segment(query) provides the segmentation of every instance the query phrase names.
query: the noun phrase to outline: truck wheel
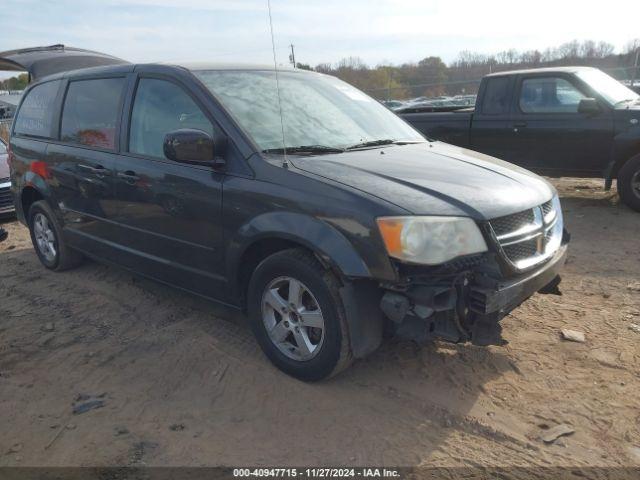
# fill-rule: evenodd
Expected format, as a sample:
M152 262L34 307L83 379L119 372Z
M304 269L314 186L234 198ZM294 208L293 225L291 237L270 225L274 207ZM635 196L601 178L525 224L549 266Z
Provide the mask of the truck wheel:
M28 221L32 242L35 250L42 264L47 268L56 271L63 271L74 267L80 264L82 260L82 255L68 247L63 239L61 226L48 204L41 200L32 204L29 210L28 217Z
M618 176L617 188L621 198L626 205L635 210L640 212L640 155L638 155L626 162L619 171Z
M350 343L343 306L338 292L339 284L335 275L323 267L311 253L303 249L290 249L273 254L261 262L252 275L248 290L248 310L251 327L264 353L279 369L292 376L305 381L316 381L335 375L351 363Z

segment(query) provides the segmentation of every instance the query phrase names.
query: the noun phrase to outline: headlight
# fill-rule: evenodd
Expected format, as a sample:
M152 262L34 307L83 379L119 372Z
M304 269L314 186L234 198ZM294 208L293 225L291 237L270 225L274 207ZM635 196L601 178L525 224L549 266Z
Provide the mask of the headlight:
M464 217L439 217L410 216L406 217L383 217L376 219L389 256L411 263L433 265L440 264L459 256L483 252L487 251L487 245L477 225L472 219Z

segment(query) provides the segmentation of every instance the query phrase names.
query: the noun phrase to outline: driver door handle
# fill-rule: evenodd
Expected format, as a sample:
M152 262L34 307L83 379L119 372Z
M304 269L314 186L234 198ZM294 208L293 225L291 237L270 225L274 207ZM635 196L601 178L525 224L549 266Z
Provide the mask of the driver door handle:
M513 131L517 133L521 128L525 128L527 127L527 123L525 122L515 122L513 125Z

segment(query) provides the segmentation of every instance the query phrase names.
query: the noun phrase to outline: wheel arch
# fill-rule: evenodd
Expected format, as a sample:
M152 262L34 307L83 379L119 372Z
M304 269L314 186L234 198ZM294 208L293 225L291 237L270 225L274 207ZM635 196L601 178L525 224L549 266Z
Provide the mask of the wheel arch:
M372 278L369 269L360 255L344 235L326 222L303 214L283 212L273 212L256 217L241 227L230 242L226 258L226 268L232 297L239 299L243 306L248 281L255 267L266 257L281 250L302 247L313 253L324 266L331 269L341 278Z
M28 221L29 210L32 204L40 200L46 200L48 197L48 188L45 181L39 176L29 171L25 177L25 186L20 190L19 205L18 218L26 224Z
M636 128L618 135L614 139L613 150L611 156L611 160L604 172L606 190L610 188L614 179L617 179L620 170L628 161L632 160L640 155L640 128Z

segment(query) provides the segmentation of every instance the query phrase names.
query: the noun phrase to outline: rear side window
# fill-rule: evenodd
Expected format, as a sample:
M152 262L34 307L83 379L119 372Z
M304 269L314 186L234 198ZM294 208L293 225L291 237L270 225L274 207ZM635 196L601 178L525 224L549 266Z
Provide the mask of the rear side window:
M136 94L131 118L129 148L130 152L152 157L164 159L163 144L165 135L172 131L180 129L195 129L203 131L213 136L213 125L189 95L180 87L173 83L164 80L143 78L139 82Z
M106 79L98 79L74 81L69 84L63 108L61 132L61 140L67 142L88 146L113 150L115 146L115 139L117 120L123 88L125 82L125 78L110 78Z
M522 83L519 103L521 110L525 113L577 113L580 100L586 97L579 90L568 81L562 78L554 77L546 77L542 78L535 78L525 79Z
M488 78L485 90L482 106L482 113L491 115L507 113L509 108L509 77L503 77Z
M58 90L60 84L60 80L42 83L34 87L28 92L26 97L23 101L15 121L14 133L17 134L47 138L51 138L51 134L53 119L53 109Z

